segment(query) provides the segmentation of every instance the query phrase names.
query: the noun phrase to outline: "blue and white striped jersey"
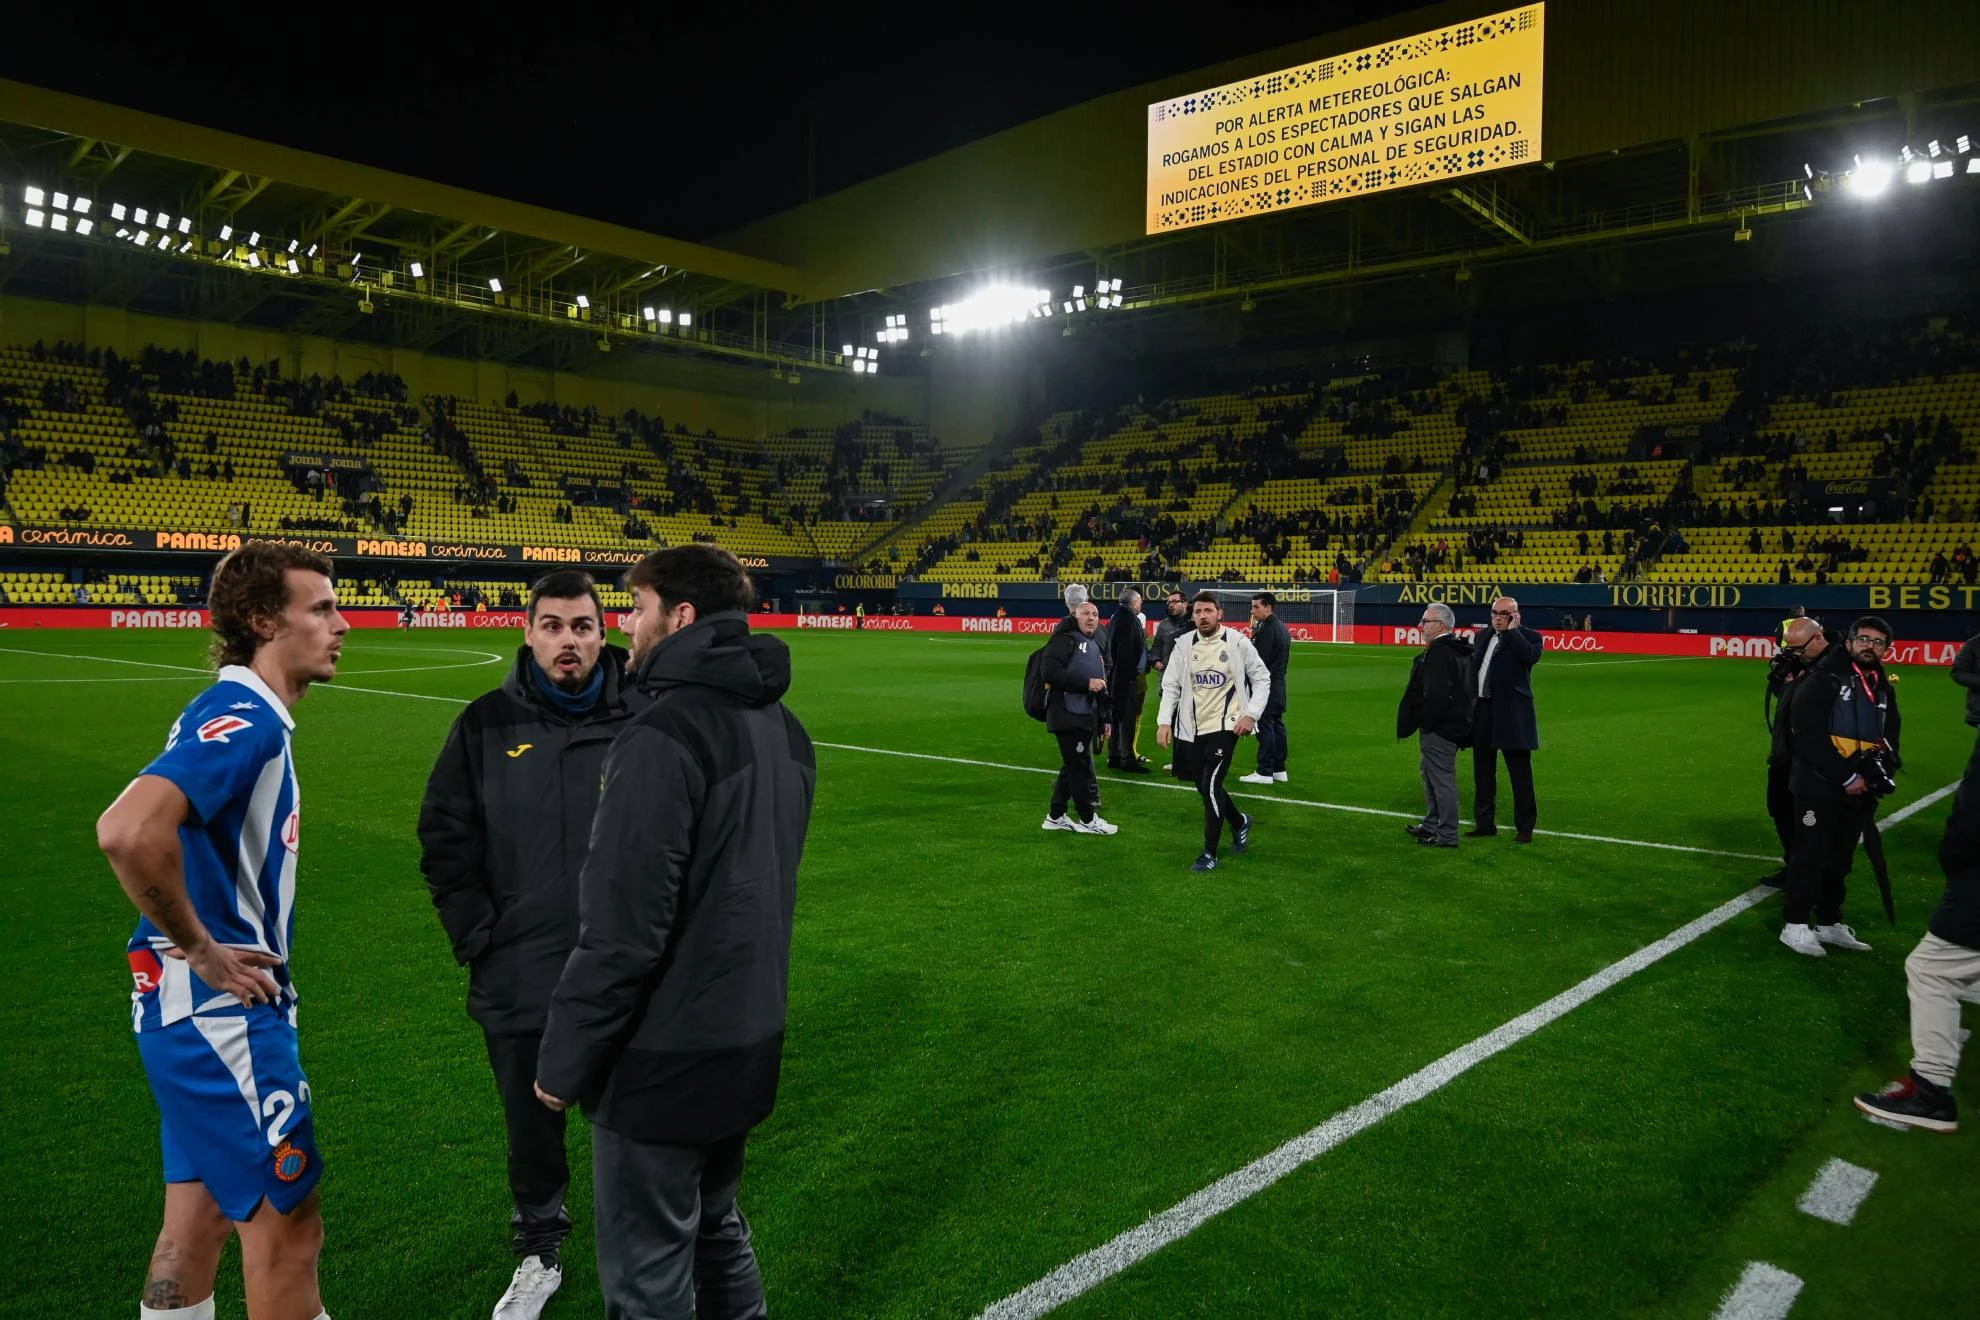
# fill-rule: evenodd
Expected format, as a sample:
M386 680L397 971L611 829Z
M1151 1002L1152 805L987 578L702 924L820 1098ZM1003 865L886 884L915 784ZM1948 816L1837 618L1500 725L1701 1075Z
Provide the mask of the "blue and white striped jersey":
M266 951L284 960L269 972L283 993L277 1006L293 1024L295 996L287 965L292 937L299 836L299 794L290 748L291 716L262 679L247 667L222 668L217 682L193 699L173 725L165 749L141 774L167 778L187 796L192 814L179 830L187 892L194 910L214 940L230 946ZM183 959L162 956L172 943L148 918L141 917L127 950L134 979L133 1028L142 1033L197 1015L244 1013L237 999L206 987Z

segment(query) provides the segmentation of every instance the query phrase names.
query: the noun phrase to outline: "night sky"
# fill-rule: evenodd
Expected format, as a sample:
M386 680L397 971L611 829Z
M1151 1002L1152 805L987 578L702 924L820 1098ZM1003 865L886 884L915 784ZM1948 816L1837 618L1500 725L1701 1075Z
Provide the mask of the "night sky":
M817 189L821 195L1100 95L1416 6L1375 0L1293 4L1220 1L1214 4L923 6L820 4L526 5L512 25L493 7L400 19L392 5L345 11L309 6L209 10L51 3L13 5L0 51L0 76L286 145L679 238L703 239L806 200L807 124L818 120Z

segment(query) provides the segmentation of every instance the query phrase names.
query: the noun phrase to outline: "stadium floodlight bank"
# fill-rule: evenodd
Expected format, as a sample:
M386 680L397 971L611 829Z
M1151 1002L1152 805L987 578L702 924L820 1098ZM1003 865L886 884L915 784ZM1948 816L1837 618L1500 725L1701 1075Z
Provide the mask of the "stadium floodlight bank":
M1252 596L1262 592L1270 592L1276 598L1275 613L1292 630L1295 640L1350 644L1354 641L1355 590L1350 588L1312 587L1302 585L1230 586L1209 587L1222 605L1225 622L1234 627L1248 626Z

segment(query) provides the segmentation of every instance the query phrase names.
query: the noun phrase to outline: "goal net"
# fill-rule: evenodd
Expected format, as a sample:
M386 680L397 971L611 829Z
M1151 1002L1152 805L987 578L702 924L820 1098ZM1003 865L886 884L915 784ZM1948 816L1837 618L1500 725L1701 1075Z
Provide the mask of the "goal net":
M1275 614L1286 623L1295 640L1350 644L1353 640L1355 593L1353 589L1296 586L1211 588L1222 606L1228 626L1249 628L1252 595L1268 590L1276 597Z

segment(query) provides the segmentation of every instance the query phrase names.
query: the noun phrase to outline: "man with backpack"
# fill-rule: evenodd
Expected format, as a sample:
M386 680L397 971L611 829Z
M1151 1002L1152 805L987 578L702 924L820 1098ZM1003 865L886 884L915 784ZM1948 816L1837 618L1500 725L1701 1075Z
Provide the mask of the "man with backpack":
M1109 736L1109 659L1099 637L1099 612L1083 588L1073 587L1066 592L1071 612L1056 628L1050 640L1028 662L1025 681L1026 712L1042 720L1058 742L1062 764L1054 785L1050 806L1041 828L1102 835L1117 834L1119 828L1098 816L1099 786L1093 758L1094 740Z

